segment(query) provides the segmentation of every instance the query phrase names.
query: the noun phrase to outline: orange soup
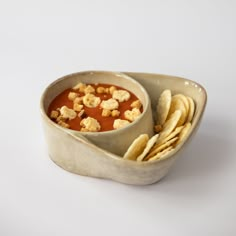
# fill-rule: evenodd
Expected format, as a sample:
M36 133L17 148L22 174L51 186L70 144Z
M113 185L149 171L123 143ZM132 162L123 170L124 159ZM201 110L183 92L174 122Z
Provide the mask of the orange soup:
M84 132L102 132L121 128L129 124L138 118L143 111L141 101L131 92L121 87L107 84L89 84L79 83L72 88L67 89L58 95L51 103L48 110L49 117L55 122L63 127Z

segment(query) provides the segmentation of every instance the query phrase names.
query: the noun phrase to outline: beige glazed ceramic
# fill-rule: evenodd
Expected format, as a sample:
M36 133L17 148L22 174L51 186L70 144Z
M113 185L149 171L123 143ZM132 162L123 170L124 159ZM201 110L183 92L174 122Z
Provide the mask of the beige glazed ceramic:
M46 140L50 157L58 165L66 170L77 174L108 179L128 184L143 185L155 183L167 174L170 168L177 158L181 155L184 148L197 129L200 123L206 104L207 97L205 89L200 85L193 81L182 78L172 76L144 73L135 73L127 72L123 73L103 72L82 72L66 76L56 81L47 88L41 98L41 111ZM122 86L120 87L128 88L131 92L135 93L142 102L144 106L144 113L138 120L125 128L115 131L111 131L95 134L78 132L63 128L57 125L49 119L46 113L48 107L53 98L65 89L73 86L79 81L93 84L95 80L100 83L107 83ZM146 162L138 162L130 160L125 160L121 158L130 143L141 133L148 133L151 137L153 128L152 113L155 119L155 109L158 97L164 89L170 89L172 94L179 93L192 97L196 105L196 109L192 124L191 131L182 144L178 145L174 151L169 154L168 158L160 161ZM146 99L146 90L151 100L151 106L147 97ZM111 140L115 141L111 145ZM152 106L153 112L150 111ZM122 148L123 144L126 147Z

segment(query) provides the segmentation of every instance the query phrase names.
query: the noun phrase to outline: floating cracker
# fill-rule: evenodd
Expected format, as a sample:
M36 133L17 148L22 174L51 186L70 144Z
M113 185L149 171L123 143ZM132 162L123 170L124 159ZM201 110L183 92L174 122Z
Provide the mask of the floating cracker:
M187 99L189 103L189 109L188 116L186 122L191 122L194 114L195 109L195 105L193 99L191 97L187 97Z
M171 91L169 90L164 90L161 94L158 101L157 108L157 124L159 125L163 125L167 118L169 111L171 103Z
M149 141L148 141L144 150L137 158L137 161L142 161L146 155L147 155L150 150L154 145L156 142L158 138L159 134L154 135Z
M177 140L176 145L180 144L185 138L189 133L191 127L191 123L186 123L184 126L184 127L181 132L180 131L178 142Z
M178 97L172 97L171 104L169 112L167 119L169 119L172 114L177 110L181 110L181 116L177 124L177 126L180 126L184 124L186 120L187 116L187 111L185 107L184 102Z
M125 154L123 158L126 159L132 160L136 160L136 159L143 151L144 150L149 139L148 135L146 134L141 134L135 139L129 147Z
M177 110L173 112L170 117L165 123L162 130L159 134L160 134L159 138L162 139L163 139L169 135L175 128L180 119L182 113L181 110Z
M169 146L169 147L158 153L147 161L154 161L159 159L160 160L165 159L165 158L170 151L174 150L175 149L171 146Z
M161 145L155 149L154 149L143 159L146 160L147 160L154 156L158 153L162 151L170 146L178 140L178 137L176 137L172 139Z

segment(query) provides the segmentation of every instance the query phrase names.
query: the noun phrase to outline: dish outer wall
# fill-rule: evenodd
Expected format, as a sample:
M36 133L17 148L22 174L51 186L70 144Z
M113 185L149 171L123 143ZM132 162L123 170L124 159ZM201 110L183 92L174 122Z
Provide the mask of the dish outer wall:
M165 159L160 161L148 162L137 162L123 159L119 156L104 150L87 141L86 138L79 137L70 132L65 132L66 129L60 127L56 127L43 116L43 122L46 140L50 157L57 165L70 172L82 175L100 178L104 178L127 184L140 185L145 185L154 183L158 181L166 175L177 158L181 156L184 149L196 132L202 118L206 106L207 96L205 89L200 85L193 81L182 78L172 76L156 74L144 73L124 72L142 84L148 92L151 99L154 117L155 117L155 108L157 100L161 92L165 89L170 89L172 94L181 93L185 95L190 96L194 99L196 105L196 109L189 136Z

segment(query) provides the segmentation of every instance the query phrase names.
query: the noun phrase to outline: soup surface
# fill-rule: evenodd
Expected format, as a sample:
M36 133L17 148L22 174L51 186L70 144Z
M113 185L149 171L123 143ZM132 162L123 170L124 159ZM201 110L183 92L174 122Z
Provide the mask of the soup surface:
M143 111L141 102L135 95L128 90L121 87L108 84L89 84L79 83L72 88L67 89L54 98L48 109L48 114L51 119L58 124L66 128L84 132L102 132L121 128L129 124L138 118Z

